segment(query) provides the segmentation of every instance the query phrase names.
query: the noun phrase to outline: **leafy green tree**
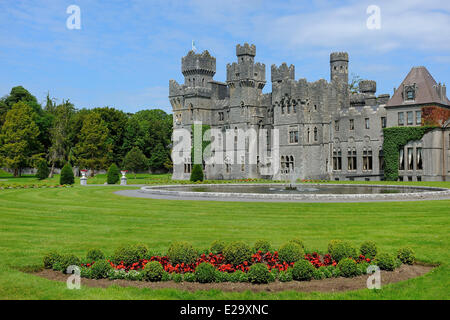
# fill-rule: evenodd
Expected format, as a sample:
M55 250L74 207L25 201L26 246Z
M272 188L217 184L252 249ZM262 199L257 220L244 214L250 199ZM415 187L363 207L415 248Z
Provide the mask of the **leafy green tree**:
M156 170L158 169L165 168L165 165L169 160L167 149L160 143L153 149L149 161L149 165L152 170Z
M34 113L31 107L24 102L21 101L13 105L12 109L7 114L0 133L0 156L4 164L9 168L14 170L14 177L18 176L22 168L29 166L33 166L34 162L42 156L41 152L42 146L39 140L39 129L33 118Z
M48 151L48 156L51 166L50 177L52 177L56 165L63 163L68 159L68 157L70 146L70 142L69 138L71 126L71 122L75 113L75 108L68 100L57 106L51 106L54 117L53 124L50 130L50 137L51 145Z
M194 164L193 167L190 178L190 181L194 182L203 181L204 179L202 165L198 164Z
M38 161L37 172L36 176L39 180L43 180L49 177L50 169L49 171L47 160L46 162L43 158L42 160Z
M149 165L148 164L148 159L138 147L134 147L127 153L124 159L123 165L124 169L125 169L134 173L136 179L136 173L140 171L142 171L148 169Z
M69 163L66 163L62 169L61 171L60 178L60 184L63 185L70 185L74 184L74 178L73 169Z
M110 184L116 184L120 179L119 170L116 164L113 163L109 168L107 174L107 183Z
M78 142L74 150L77 164L81 167L92 169L91 170L93 176L95 170L99 170L106 167L108 163L108 154L112 151L112 146L109 139L109 130L99 114L92 112L85 118L78 138Z

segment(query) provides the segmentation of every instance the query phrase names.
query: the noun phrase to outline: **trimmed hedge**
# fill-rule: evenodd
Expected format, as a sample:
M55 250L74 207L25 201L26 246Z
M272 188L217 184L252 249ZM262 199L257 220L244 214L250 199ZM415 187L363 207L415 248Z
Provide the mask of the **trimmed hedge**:
M146 246L141 244L128 244L120 247L115 250L111 260L115 264L119 264L123 261L124 265L129 265L141 259L143 259L148 250Z
M388 253L381 253L376 257L375 264L382 270L392 271L394 270L396 266L396 262L394 256Z
M147 263L143 271L143 276L144 280L154 282L161 281L163 276L165 272L163 266L157 261L152 261Z
M224 248L223 253L225 260L229 263L233 265L238 265L244 262L245 261L251 261L252 253L252 251L249 245L248 245L244 242L240 241L236 241L229 244Z
M248 272L248 278L249 282L257 284L269 283L271 279L271 273L266 265L261 263L258 263L251 266Z
M72 167L71 166L69 163L66 163L62 169L61 171L60 178L60 185L73 185L75 181L75 180Z
M113 269L108 261L104 260L99 260L94 263L90 269L90 272L91 278L96 279L100 279L107 278L109 273Z
M89 249L86 256L86 259L90 261L94 261L101 260L105 258L105 256L102 250L95 248L91 248L93 249Z
M362 243L360 247L360 253L366 257L367 258L373 259L376 255L378 250L376 245L375 242L371 241L366 241Z
M194 164L193 167L190 178L190 181L193 182L203 181L204 179L203 170L202 165L198 164Z
M336 262L338 262L343 259L345 258L354 257L357 255L357 251L350 242L341 240L331 240L328 246L328 249L329 253Z
M415 253L412 248L408 247L402 247L404 248L400 248L397 253L397 257L401 262L405 264L412 265L415 261Z
M212 242L211 245L210 251L214 254L222 254L224 249L226 246L226 242L222 240L216 240Z
M270 242L266 240L257 240L254 245L254 251L256 252L261 251L262 253L266 253L271 251L272 247Z
M53 251L44 255L43 259L44 267L47 269L52 269L55 264L60 262L62 258L62 255L55 251Z
M210 283L215 281L216 277L216 270L214 266L209 263L205 262L199 264L196 269L195 272L195 277L198 282L203 283Z
M356 261L350 258L344 258L339 262L337 266L340 272L340 275L347 278L352 277L358 275L358 269Z
M47 161L43 159L38 162L37 169L36 178L37 176L38 180L43 180L48 178L50 173L47 162Z
M116 164L113 163L109 168L107 174L107 184L115 184L119 182L120 178L119 170Z
M384 174L386 180L391 181L398 181L399 159L399 149L404 146L411 141L416 141L422 139L425 134L436 127L432 126L423 126L421 127L396 127L384 128L383 131L384 138L383 139L383 147L385 167Z
M73 265L76 266L80 266L81 264L81 262L79 258L73 254L63 254L59 263L58 270L64 272L62 273L66 273L68 267Z
M304 258L304 251L302 247L297 243L293 242L288 242L281 247L278 252L279 259L284 262L284 261L289 263L298 261Z
M309 261L305 260L301 260L297 261L294 265L292 272L293 279L299 281L308 281L312 279L314 275L315 269L315 268Z
M172 264L179 264L183 263L188 264L194 264L197 258L197 251L193 248L191 244L187 242L173 242L169 248L168 252L168 256Z

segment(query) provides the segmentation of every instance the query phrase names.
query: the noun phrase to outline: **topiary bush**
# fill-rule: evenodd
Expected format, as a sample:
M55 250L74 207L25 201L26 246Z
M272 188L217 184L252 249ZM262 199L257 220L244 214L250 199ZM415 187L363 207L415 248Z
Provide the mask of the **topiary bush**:
M128 244L121 246L114 251L111 261L115 264L120 264L122 261L126 265L130 265L135 262L137 262L141 259L143 259L148 250L146 246L141 244Z
M412 248L408 247L402 247L404 248L400 248L397 253L397 258L404 264L412 265L415 261L415 253Z
M297 243L293 242L288 242L281 247L278 252L279 259L283 262L287 262L289 263L298 261L304 258L304 251L302 247Z
M214 254L222 254L224 249L226 246L226 242L221 240L216 240L212 242L211 245L210 251Z
M113 163L109 168L107 174L107 184L115 184L119 182L120 178L119 170L116 164Z
M252 256L252 251L249 245L248 245L244 242L240 241L236 241L229 244L224 248L223 253L225 260L229 263L233 265L238 265L244 262L245 261L250 261Z
M247 273L244 272L240 270L234 272L229 274L229 281L232 282L248 282L248 277Z
M184 273L183 277L183 281L188 282L195 282L196 280L195 274L190 272L186 273Z
M302 240L298 238L295 238L289 241L297 244L301 246L303 250L305 247L304 248L304 244Z
M321 280L326 278L326 277L323 271L318 269L319 268L314 268L313 277L316 280Z
M62 258L62 255L55 251L53 251L44 255L43 259L44 267L47 269L52 269L55 264L56 263L60 263Z
M73 265L76 266L80 266L81 264L81 262L79 258L73 254L63 254L59 263L59 267L58 269L64 273L66 273L68 267Z
M169 248L168 252L168 256L173 265L178 264L184 263L187 264L194 264L197 258L197 252L192 246L192 245L187 242L173 242Z
M259 240L255 242L254 247L254 251L256 252L261 251L262 253L266 253L271 251L271 245L269 241L265 240Z
M297 261L292 269L292 275L294 280L301 281L308 281L312 279L314 275L315 268L314 267L309 261L303 259L298 261Z
M92 262L93 261L101 260L105 258L105 256L102 250L95 248L91 248L93 249L89 249L86 256L86 259Z
M278 275L278 280L281 282L288 282L293 280L292 271L292 269L288 269L285 271L281 271Z
M210 283L215 281L216 279L216 270L214 266L209 263L205 262L203 262L196 267L195 271L195 275L197 282L204 283Z
M373 259L376 255L378 250L376 245L375 242L371 241L366 241L362 243L360 247L360 253L366 257L367 258Z
M329 242L328 249L329 253L332 257L332 258L338 262L343 259L345 258L354 257L358 254L356 250L351 243L347 241L337 240L333 240Z
M43 159L39 161L37 165L37 171L36 176L39 180L43 180L48 178L50 173L50 171L46 160Z
M396 266L396 262L394 256L388 253L381 253L377 255L374 263L382 270L392 271L394 270Z
M74 177L73 170L70 164L68 163L66 163L62 169L60 175L60 184L63 185L70 185L74 184Z
M190 178L191 183L192 182L202 181L204 180L203 169L201 164L194 164L193 167Z
M258 284L269 283L271 279L271 274L267 267L267 265L260 263L259 263L252 265L249 269L248 274L248 278L249 282L256 284Z
M109 273L113 269L108 261L104 260L98 260L91 266L90 271L90 277L94 279L100 279L107 278Z
M341 276L349 278L358 275L358 270L356 261L350 258L344 258L338 263L337 268L339 269L340 273Z
M165 271L162 265L157 261L152 261L147 263L143 271L143 276L144 280L154 282L161 281Z

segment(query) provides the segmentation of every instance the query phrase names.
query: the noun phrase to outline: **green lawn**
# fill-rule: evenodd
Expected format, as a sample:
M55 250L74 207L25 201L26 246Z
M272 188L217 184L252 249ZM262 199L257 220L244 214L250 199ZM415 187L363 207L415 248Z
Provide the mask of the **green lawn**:
M114 194L115 188L77 186L73 188L0 190L0 299L448 299L450 286L449 247L449 225L450 201L371 203L246 203L190 201L174 201L125 198ZM201 291L193 293L168 289L162 290L111 287L107 289L87 288L80 290L67 290L65 284L36 277L19 271L20 268L38 266L45 252L52 249L69 251L82 256L89 247L99 247L109 254L119 245L126 242L142 242L156 250L166 250L172 240L188 240L196 247L205 248L215 239L234 240L244 240L252 244L256 239L269 239L275 247L294 237L303 238L308 249L324 251L330 239L348 239L358 246L363 240L375 240L382 250L393 251L401 246L408 245L414 248L419 260L442 265L423 277L387 286L378 292L363 290L332 294L287 292L279 293L225 293L218 291ZM438 185L450 187L449 182Z

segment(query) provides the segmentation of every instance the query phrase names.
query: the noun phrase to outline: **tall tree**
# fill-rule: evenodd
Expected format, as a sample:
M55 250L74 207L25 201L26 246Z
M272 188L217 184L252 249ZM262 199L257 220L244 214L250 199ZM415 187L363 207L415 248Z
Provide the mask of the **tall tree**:
M53 124L49 131L50 135L51 145L48 151L48 158L51 164L50 177L53 176L55 166L63 163L68 159L68 155L70 148L70 142L69 138L71 126L71 122L75 113L75 107L67 100L61 104L56 106L52 106L52 112L54 116Z
M0 156L3 162L6 166L14 171L14 176L20 175L21 169L27 166L32 166L42 155L42 146L39 140L39 129L34 120L34 113L31 107L23 101L19 101L13 105L6 115L5 121L1 129L0 138Z
M124 169L125 169L134 173L136 179L136 174L137 172L142 171L148 169L149 165L148 164L148 160L141 150L137 147L133 147L127 154L124 159L123 164Z
M109 161L108 156L111 152L112 146L109 140L109 131L104 121L103 121L98 113L92 112L87 115L83 122L83 125L79 134L78 142L74 149L77 164L81 167L83 167L91 169L91 175L94 176L94 171L107 167Z

